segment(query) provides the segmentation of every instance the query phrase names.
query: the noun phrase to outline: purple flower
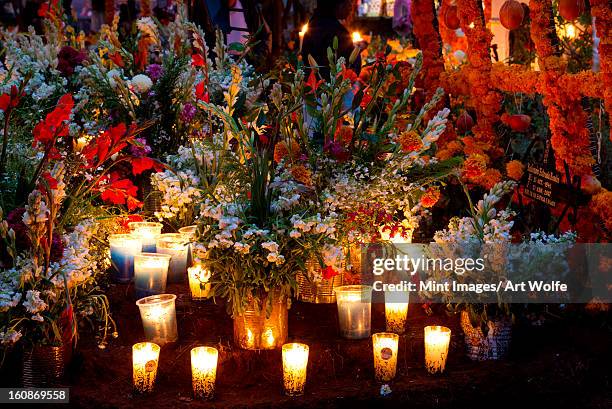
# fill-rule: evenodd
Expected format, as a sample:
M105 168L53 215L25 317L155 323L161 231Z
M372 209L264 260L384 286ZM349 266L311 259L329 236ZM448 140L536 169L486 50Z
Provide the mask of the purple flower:
M163 68L161 65L157 64L150 64L146 69L146 73L151 79L155 81L159 79L163 74Z
M181 118L183 122L190 122L194 117L197 111L195 107L192 104L188 103L184 105L181 115Z
M152 150L150 146L148 146L145 138L136 138L135 141L142 146L131 145L130 148L130 152L132 156L137 157L142 157L148 155Z

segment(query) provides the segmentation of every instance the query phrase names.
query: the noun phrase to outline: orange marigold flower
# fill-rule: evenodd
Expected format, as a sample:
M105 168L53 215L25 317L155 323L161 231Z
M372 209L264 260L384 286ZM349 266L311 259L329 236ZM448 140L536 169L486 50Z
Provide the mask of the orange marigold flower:
M509 178L518 181L523 177L524 171L525 166L518 160L512 160L506 164L506 172Z
M411 130L412 131L406 131L401 133L399 137L399 141L403 152L416 152L420 151L423 147L423 143L421 138L419 134L415 131Z
M502 180L502 175L500 171L496 169L490 168L485 171L485 173L476 179L476 183L477 183L487 189L491 189L495 184Z
M439 200L441 195L440 191L438 187L434 187L432 186L427 189L422 196L420 200L421 205L426 208L430 208L434 206Z
M470 179L475 179L483 175L486 170L487 166L487 159L485 155L479 154L471 154L465 161L463 165L463 169L462 173L465 178Z
M296 165L291 167L290 172L293 178L298 182L306 186L312 186L312 175L311 171L302 165Z
M352 139L353 133L353 128L352 128L348 126L342 126L344 125L340 126L336 129L335 140L341 142L346 145L350 143Z
M274 161L278 163L284 159L291 161L299 156L300 150L300 145L294 140L290 140L290 147L286 141L282 141L276 144L274 150Z
M612 214L612 192L605 189L601 189L601 191L592 197L591 208L596 215L600 217L606 228L610 231L612 231L612 217L609 216Z

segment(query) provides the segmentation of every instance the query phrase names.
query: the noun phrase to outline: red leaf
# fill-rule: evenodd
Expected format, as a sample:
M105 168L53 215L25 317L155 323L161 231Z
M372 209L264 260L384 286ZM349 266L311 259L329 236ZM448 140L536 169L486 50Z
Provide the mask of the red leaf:
M206 60L199 54L193 54L192 57L192 66L197 67L205 67L206 65Z
M138 158L134 158L132 161L132 173L136 176L142 173L147 170L151 169L155 166L156 162L152 159L148 157L142 157Z
M196 98L204 102L209 103L209 95L205 87L204 81L203 81L199 83L198 83L195 88Z
M0 110L4 111L8 110L7 109L11 104L11 97L8 95L10 94L4 94L0 96Z

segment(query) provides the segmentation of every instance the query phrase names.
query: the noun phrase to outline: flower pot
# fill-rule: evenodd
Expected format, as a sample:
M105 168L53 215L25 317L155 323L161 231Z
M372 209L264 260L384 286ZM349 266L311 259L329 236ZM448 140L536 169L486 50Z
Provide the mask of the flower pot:
M270 292L267 297L272 297L271 302L271 309L268 316L266 313L265 300L252 299L242 315L237 316L233 319L234 331L234 341L240 348L249 350L274 349L281 347L286 341L288 332L288 299L277 292Z
M506 357L509 351L512 332L512 322L509 317L492 321L487 321L488 333L485 335L480 327L474 327L470 321L469 315L466 311L462 311L460 321L464 334L467 354L470 359L477 361L502 359Z
M316 259L311 259L306 262L306 273L299 272L296 277L298 285L297 299L304 302L321 304L332 303L336 303L334 289L344 284L343 283L344 270L333 277L327 279L323 278L323 273L320 265Z
M66 349L62 346L35 346L32 350L24 352L22 366L22 387L55 387L61 385L61 380L63 376L66 363Z

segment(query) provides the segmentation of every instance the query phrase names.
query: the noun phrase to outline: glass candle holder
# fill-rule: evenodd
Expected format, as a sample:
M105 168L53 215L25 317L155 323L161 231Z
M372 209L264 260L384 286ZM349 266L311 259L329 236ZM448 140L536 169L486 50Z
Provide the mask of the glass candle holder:
M131 281L134 275L134 256L142 251L142 243L140 239L130 234L114 234L109 236L110 252L112 266L114 267L113 280L120 283L127 283Z
M182 234L189 243L188 246L188 250L187 265L190 266L193 264L193 251L192 244L190 244L196 240L197 225L192 225L183 227L178 230L179 234Z
M176 295L172 294L161 294L147 297L138 300L136 304L139 308L144 330L145 338L149 341L154 342L162 346L167 343L176 341L178 338L175 305Z
M373 355L374 361L375 377L378 382L389 382L395 377L396 373L399 335L386 332L384 333L376 333L372 335Z
M142 241L142 252L152 253L156 253L156 243L158 238L161 234L162 229L163 225L161 223L153 222L131 222L127 225L130 229L132 235L141 239Z
M203 346L194 348L191 351L192 385L195 398L200 399L210 399L214 396L217 366L218 360L218 351L216 348Z
M372 287L365 285L348 285L339 287L335 289L340 333L343 337L350 339L363 339L370 337L371 325L371 305Z
M287 396L299 396L303 395L306 381L309 349L308 345L300 343L287 343L282 346L283 378L284 389Z
M133 345L133 386L135 391L139 393L149 393L153 391L157 372L160 350L160 346L154 343L148 342L141 342Z
M181 282L185 281L187 273L189 246L185 236L178 234L162 234L157 241L157 252L161 254L167 254L171 256L168 274L168 282Z
M425 360L425 367L430 374L442 373L444 371L447 358L451 334L451 330L449 328L441 326L426 326L424 330Z
M166 288L168 269L171 256L166 254L148 253L142 253L134 256L135 286L135 293L137 299L152 295L161 294L165 292Z
M392 332L398 334L403 334L405 331L407 317L409 305L409 291L387 291L385 294L385 307L386 329L387 332Z
M193 300L201 300L207 298L211 285L209 282L211 276L211 272L200 264L197 264L193 266L188 268L188 274L189 284L191 295Z

